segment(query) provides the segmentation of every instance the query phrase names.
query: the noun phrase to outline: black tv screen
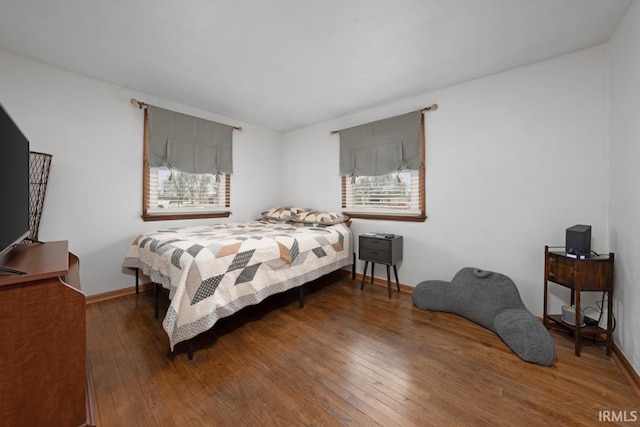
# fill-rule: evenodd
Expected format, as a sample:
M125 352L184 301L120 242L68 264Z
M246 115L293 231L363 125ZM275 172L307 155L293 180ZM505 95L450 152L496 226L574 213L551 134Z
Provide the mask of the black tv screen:
M30 153L29 142L16 125L0 103L0 255L5 253L22 240L29 234L29 161Z

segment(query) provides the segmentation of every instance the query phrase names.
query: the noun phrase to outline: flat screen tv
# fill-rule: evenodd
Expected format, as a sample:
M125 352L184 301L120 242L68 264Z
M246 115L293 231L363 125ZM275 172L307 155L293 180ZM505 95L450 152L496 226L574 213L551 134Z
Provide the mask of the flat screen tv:
M30 153L29 142L0 103L0 257L6 253L28 236L29 232L29 163ZM6 267L0 269L6 271Z

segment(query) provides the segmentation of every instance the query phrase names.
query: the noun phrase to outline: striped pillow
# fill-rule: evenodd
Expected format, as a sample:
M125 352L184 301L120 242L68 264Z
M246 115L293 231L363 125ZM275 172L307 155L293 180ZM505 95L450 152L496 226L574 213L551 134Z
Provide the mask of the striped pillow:
M341 213L335 212L313 211L306 211L298 214L291 218L292 221L296 222L316 224L336 224L348 221L349 217Z
M282 206L278 206L262 212L262 217L266 219L284 221L290 220L295 216L301 213L310 211L310 208L298 207Z

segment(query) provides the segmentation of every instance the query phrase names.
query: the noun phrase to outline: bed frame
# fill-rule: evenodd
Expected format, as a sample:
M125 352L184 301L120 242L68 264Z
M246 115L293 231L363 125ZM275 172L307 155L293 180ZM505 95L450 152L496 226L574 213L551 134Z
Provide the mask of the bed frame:
M154 296L154 317L157 321L159 318L159 288L162 288L162 285L154 282L149 282L153 284ZM298 286L299 294L299 307L300 309L304 308L304 302L305 298L304 287L306 283L304 283ZM186 340L187 345L188 359L193 360L193 353L194 349L193 344L193 338ZM351 279L355 281L356 267L356 256L355 251L352 254L352 258ZM135 267L135 293L139 295L139 284L140 280L139 275L139 269Z

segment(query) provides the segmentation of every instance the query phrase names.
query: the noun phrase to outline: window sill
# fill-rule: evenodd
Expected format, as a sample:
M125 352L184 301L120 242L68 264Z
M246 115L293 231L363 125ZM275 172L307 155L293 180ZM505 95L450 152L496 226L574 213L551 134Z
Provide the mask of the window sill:
M182 220L195 219L225 218L230 216L231 212L226 211L224 212L220 212L198 213L193 214L185 213L163 214L146 214L140 215L144 222L151 221Z
M351 218L363 219L378 220L400 221L411 222L425 222L428 216L424 215L404 215L382 214L369 214L359 213L353 212L343 211L343 213Z

